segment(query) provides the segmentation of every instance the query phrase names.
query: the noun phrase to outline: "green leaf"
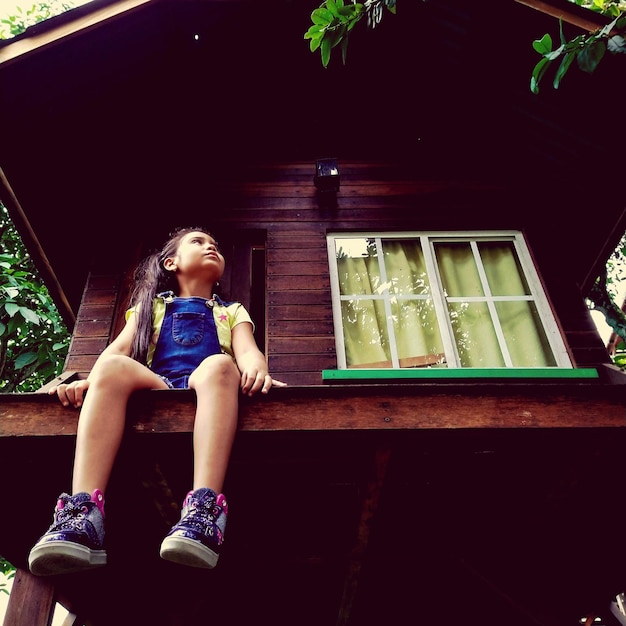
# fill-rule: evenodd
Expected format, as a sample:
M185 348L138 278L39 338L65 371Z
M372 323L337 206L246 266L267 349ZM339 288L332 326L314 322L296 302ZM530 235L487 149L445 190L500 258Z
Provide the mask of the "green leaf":
M560 47L544 55L547 59L551 61L555 60L564 54L566 50L566 46L561 45Z
M16 304L12 302L6 302L4 305L5 310L10 317L14 317L17 312L19 311L20 307Z
M320 49L321 47L321 56L322 64L324 68L328 67L330 59L332 46L332 42L330 41L329 37L326 36L322 39Z
M350 19L355 19L361 14L363 10L363 6L358 4L354 5L355 4L351 4L344 7L339 8L338 11L339 15L346 17Z
M20 307L20 312L26 321L39 325L41 320L40 316L30 309L24 306Z
M314 52L319 48L322 41L322 38L318 38L314 39L310 39L310 52Z
M533 94L537 94L539 91L539 85L542 78L551 62L551 61L543 57L536 65L532 72L530 84L530 89Z
M321 7L314 10L311 15L311 19L314 24L324 25L328 25L332 21L333 17L332 13L326 9Z
M304 39L315 39L320 38L323 36L326 27L317 24L311 26L308 31L304 35Z
M350 32L359 21L364 14L362 13L361 13L353 20L348 24L347 28L347 32Z
M560 65L557 71L554 79L553 84L554 89L558 89L561 81L564 76L568 70L572 62L576 57L576 51L570 51L564 56Z
M605 54L606 46L603 41L595 41L590 45L585 47L578 53L577 58L578 67L583 71L589 73L593 73Z
M563 22L561 18L559 18L559 31L560 41L562 45L566 45L567 41L564 35L563 28Z
M332 49L339 44L342 40L346 31L346 27L343 25L328 33Z
M345 66L346 63L348 42L349 40L347 35L343 40L341 44L342 62Z
M541 39L533 41L532 45L536 52L542 55L544 55L552 51L552 39L549 34L545 34Z
M36 361L37 357L36 353L32 352L27 352L18 356L15 361L14 366L16 370L20 370Z
M608 39L607 43L607 47L609 51L613 54L622 54L626 53L626 39L622 35L616 34Z
M326 0L325 4L327 8L334 17L338 16L337 7L337 6L334 0Z

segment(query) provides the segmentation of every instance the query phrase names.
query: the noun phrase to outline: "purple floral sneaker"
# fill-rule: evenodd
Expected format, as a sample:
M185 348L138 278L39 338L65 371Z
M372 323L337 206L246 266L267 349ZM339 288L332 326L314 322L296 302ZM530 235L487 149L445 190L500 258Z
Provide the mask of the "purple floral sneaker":
M213 568L217 564L220 548L223 542L228 506L223 494L217 494L209 488L202 488L188 493L183 504L180 521L173 527L161 544L160 555L163 559L188 566L202 568Z
M65 493L60 495L54 514L53 522L48 530L38 541L29 553L29 568L32 573L39 576L62 574L106 565L106 553L103 548L104 530L104 496L100 490L95 490L91 496L87 493L80 493L70 496Z

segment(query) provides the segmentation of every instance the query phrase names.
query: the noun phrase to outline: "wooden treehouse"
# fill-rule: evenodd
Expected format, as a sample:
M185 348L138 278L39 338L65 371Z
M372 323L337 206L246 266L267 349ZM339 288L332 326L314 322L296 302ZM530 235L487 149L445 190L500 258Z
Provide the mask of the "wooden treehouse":
M557 29L560 15L571 33L594 27L586 13L551 2L405 2L372 33L353 35L345 68L337 55L325 70L302 37L316 2L176 0L98 0L0 45L1 196L73 334L63 377L87 375L99 353L122 326L133 264L178 225L207 225L216 234L228 258L222 293L249 306L273 375L289 384L261 398L242 399L238 434L225 488L231 508L224 552L215 571L189 570L160 560L157 546L177 516L191 477L192 392L152 391L133 395L127 418L128 431L107 492L107 568L42 580L25 572L27 553L49 522L56 496L69 488L78 414L43 393L0 395L0 449L3 467L0 551L18 570L5 626L47 626L55 600L65 605L75 626L271 623L276 626L479 623L484 626L563 626L603 610L626 585L620 542L626 416L624 375L613 366L583 298L625 229L622 193L610 170L622 147L591 112L615 93L610 80L619 60L607 59L592 77L572 70L557 93L547 84L536 97L527 88L535 57L531 41ZM339 187L325 193L315 185L316 161L336 158Z

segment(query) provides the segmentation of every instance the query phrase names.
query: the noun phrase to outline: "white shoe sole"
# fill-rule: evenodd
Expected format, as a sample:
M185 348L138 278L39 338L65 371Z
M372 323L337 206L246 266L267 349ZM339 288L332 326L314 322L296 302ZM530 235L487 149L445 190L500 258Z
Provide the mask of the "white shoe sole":
M163 541L160 548L160 556L165 560L192 567L210 569L214 568L218 562L219 555L199 542L185 537L166 537Z
M29 569L34 575L43 576L62 574L98 567L106 565L107 557L105 550L92 550L82 545L71 542L59 540L47 542L32 548L29 557Z

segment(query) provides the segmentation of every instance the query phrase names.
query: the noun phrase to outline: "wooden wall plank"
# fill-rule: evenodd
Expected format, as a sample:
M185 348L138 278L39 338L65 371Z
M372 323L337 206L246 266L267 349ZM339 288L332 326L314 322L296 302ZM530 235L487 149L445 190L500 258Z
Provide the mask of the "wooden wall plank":
M224 181L214 189L217 204L224 207L213 227L229 251L231 267L224 279L226 292L232 291L230 281L246 288L250 272L249 245L264 245L266 253L265 318L265 335L257 335L258 343L267 353L272 372L293 384L321 385L321 370L336 367L326 236L328 232L344 231L449 229L453 223L454 228L525 228L523 212L501 209L511 203L502 186L475 181L420 180L410 167L378 163L341 163L342 181L335 208L320 207L313 183L313 163L295 162L254 167L238 173L238 180ZM92 366L105 340L119 332L123 323L123 306L119 303L128 287L116 275L99 272L90 276L79 312L66 367L85 375ZM580 294L573 288L557 284L548 286L575 362L582 367L608 361L608 353L598 341L595 329L585 327L589 312L581 309ZM245 300L245 294L237 291L237 299Z
M325 336L320 337L316 335L311 337L293 336L281 338L273 338L272 345L274 353L287 354L293 353L296 354L325 354L329 353L334 354L335 348L335 342L333 337Z
M93 366L98 356L109 342L112 336L122 280L119 273L104 274L100 273L93 273L88 276L72 336L69 352L65 364L65 370L75 370L80 377L86 377Z
M312 324L310 319L276 319L270 318L268 325L268 331L271 337L276 338L280 337L301 336L309 335L314 331L317 336L324 337L328 335L333 335L333 323L331 317L323 323L318 319L314 325L314 329L312 329Z

